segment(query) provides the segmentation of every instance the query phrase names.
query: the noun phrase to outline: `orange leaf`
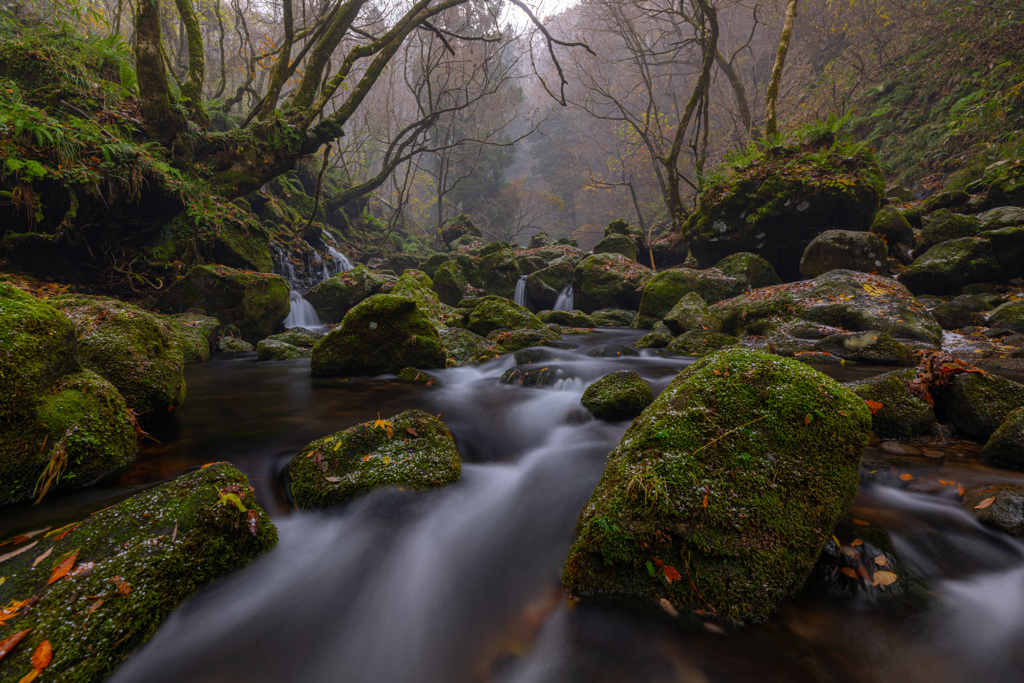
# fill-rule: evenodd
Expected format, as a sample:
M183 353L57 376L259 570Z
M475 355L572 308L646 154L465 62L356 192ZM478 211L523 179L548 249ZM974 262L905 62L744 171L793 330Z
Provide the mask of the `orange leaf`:
M410 427L411 428L407 428L406 431L413 436L418 436L417 432L412 428Z
M370 453L362 458L362 462L366 462L368 460L372 458L372 456Z
M39 675L39 670L34 669L19 680L19 683L30 683L36 679Z
M72 569L77 558L79 550L75 550L71 555L57 566L52 572L48 580L46 585L49 585L62 578Z
M851 546L858 546L863 544L863 543L862 539L856 539L850 543Z
M995 501L995 497L990 497L985 499L973 507L976 509L984 509L988 507Z
M76 529L79 525L76 524L71 526L55 537L53 541L58 541L63 539L67 534Z
M803 421L805 426L809 426L809 425L811 421L811 415L812 414L808 413L804 415Z
M859 580L859 576L855 570L849 567L843 567L839 569L843 574L855 580Z
M872 580L872 586L888 586L895 582L898 578L895 573L887 571L878 571L874 573Z
M667 565L663 565L662 569L666 580L669 584L682 579L681 575L674 567Z
M218 461L216 462L212 462L206 463L201 466L201 469L204 469L213 465L221 464L222 463L227 461Z
M52 660L52 648L49 640L44 640L36 649L32 656L32 665L36 670L40 672L48 666Z
M957 484L957 488L958 494L961 497L965 495L965 489L959 484Z
M908 473L904 473L899 476L900 481L904 481L906 482L914 480L914 476Z
M708 499L709 491L707 487L705 487L705 493L703 498L702 505L703 509L708 507Z
M874 558L874 562L879 566L884 567L890 566L889 565L888 561L884 554L880 554Z
M865 400L865 403L869 408L874 415L876 413L883 408L883 403L871 400Z
M857 574L866 582L871 582L871 576L866 566L862 564L857 567Z
M27 629L16 633L9 637L0 641L0 660L17 645L31 629Z
M869 522L857 518L853 518L853 522L857 525L864 526L869 526L870 524Z

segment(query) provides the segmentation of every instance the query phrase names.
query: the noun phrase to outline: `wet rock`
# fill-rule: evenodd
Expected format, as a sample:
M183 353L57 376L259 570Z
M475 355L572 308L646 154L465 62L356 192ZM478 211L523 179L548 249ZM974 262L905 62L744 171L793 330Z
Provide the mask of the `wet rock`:
M581 402L596 418L608 421L616 421L630 419L639 416L644 409L652 403L654 397L651 389L635 371L616 371L608 374L589 385L583 394Z
M901 212L891 206L884 206L876 214L871 224L870 231L884 240L888 245L899 244L911 246L916 243L913 228Z
M578 296L577 307L587 313L604 308L623 308L633 310L638 310L645 286L656 275L653 271L632 260L616 254L596 254L583 260L576 270L573 287Z
M7 680L18 680L24 672L33 672L32 655L44 639L51 642L54 657L39 680L66 681L103 681L137 648L150 638L168 615L198 589L242 567L277 544L277 530L253 496L245 476L227 463L217 463L181 476L68 525L61 533L37 538L32 549L3 562L5 581L0 587L0 605L39 596L30 607L14 614L0 627L0 640L27 629L30 633L2 659ZM47 584L60 561L70 561L71 569L64 577ZM37 562L45 554L52 560Z
M188 364L208 360L221 328L221 322L214 317L190 312L178 315L164 317L166 322L170 324L178 334L181 343L184 362Z
M605 358L635 357L639 355L635 349L615 344L608 344L596 348L588 353L588 357Z
M698 329L694 329L677 336L668 346L666 350L676 355L687 356L703 356L738 342L737 338L720 332Z
M809 149L781 145L769 148L755 158L745 160L742 168L726 167L717 182L708 183L701 193L697 210L687 223L690 249L702 267L710 266L728 255L739 252L757 253L766 259L784 281L800 280L799 261L808 244L825 229L867 231L881 203L884 186L881 171L869 150L857 152L839 144L831 147L824 159Z
M753 253L740 252L724 258L715 265L714 270L720 271L728 277L736 279L745 284L744 290L755 289L780 284L782 281L769 262ZM707 300L711 303L715 301Z
M537 317L545 324L552 323L569 327L583 327L588 328L597 327L597 324L592 317L579 310L567 311L555 311L545 310L537 313Z
M1010 301L1000 305L989 314L987 320L989 326L1011 330L1018 333L1024 333L1024 301Z
M696 293L706 302L713 303L734 297L747 289L744 282L713 269L699 271L685 268L660 271L645 285L639 308L639 315L648 317L654 320L660 320L669 314L682 297L690 293Z
M441 229L440 236L445 245L454 250L458 247L454 244L461 238L474 238L478 239L482 242L482 233L478 227L473 224L471 217L465 214L460 214L447 223Z
M987 440L1003 422L1010 413L1024 405L1024 385L1005 378L987 374L971 373L962 373L952 379L946 392L946 412L949 419L956 427L971 437L983 441Z
M506 298L495 296L486 296L481 298L473 309L469 317L467 326L469 330L484 337L494 330L544 329L544 323L527 309Z
M781 599L796 592L803 584L835 524L857 493L859 459L869 436L870 413L861 400L829 378L793 360L734 348L708 356L686 368L634 422L610 457L601 480L577 523L575 540L563 573L563 585L571 595L610 594L644 599L656 604L663 598L680 610L711 609L723 620L767 619Z
M1002 206L987 211L977 216L983 230L997 230L1003 228L1024 225L1024 208L1008 206Z
M514 360L517 365L524 365L549 362L557 359L557 354L548 348L528 348L519 350L514 353Z
M286 342L270 338L259 341L256 347L258 359L262 361L285 360L289 360L301 358L307 358L311 356L311 348L300 347Z
M549 246L554 244L555 240L550 237L545 231L541 231L532 236L528 244L529 248L532 249Z
M953 189L939 192L925 200L924 207L925 212L930 213L940 209L954 208L962 206L970 200L970 194L965 191Z
M988 486L980 486L967 490L961 500L961 505L982 523L1001 530L1013 536L1021 536L1024 532L1024 485L1012 483L999 483Z
M985 321L977 312L963 302L958 301L942 302L930 310L935 319L944 330L954 330L973 325L984 325Z
M315 285L304 297L315 309L319 318L326 323L336 323L342 320L345 314L354 306L368 297L382 292L385 282L384 278L361 265L356 265L353 269L336 275Z
M818 235L809 243L800 260L799 269L803 278L813 278L833 270L841 269L865 272L877 272L883 269L888 259L888 251L884 242L877 236L870 232L856 231L828 230Z
M175 327L161 316L150 314L137 306L112 299L82 295L66 295L49 300L75 323L78 340L78 358L83 367L93 370L114 385L124 398L128 406L138 414L173 408L185 399L184 358L182 345Z
M568 286L572 284L575 274L575 266L566 261L560 261L534 272L527 276L526 285L527 296L531 304L542 309L549 309L554 306L560 293Z
M453 261L448 261L438 267L433 278L432 285L433 291L437 294L440 301L451 306L457 306L466 296L469 289L469 282L459 265Z
M638 349L653 348L665 348L673 341L674 337L671 331L664 323L659 321L650 332L642 337L634 343L634 347Z
M987 465L1016 470L1024 470L1024 408L1016 408L1009 413L982 448L978 457L979 461Z
M474 274L467 270L467 277L472 285L481 289L487 294L503 297L512 298L522 273L515 256L513 247L503 243L492 243L481 249L479 256L479 262Z
M687 259L689 255L688 242L681 234L664 234L652 240L647 255L653 254L655 268L668 268L682 265Z
M385 373L395 373L405 367L434 368L445 367L447 357L438 335L438 326L414 299L388 294L379 294L368 298L351 309L340 325L332 330L313 348L310 367L314 377L333 376L374 375Z
M1007 160L990 166L986 171L986 179L989 183L986 192L986 198L990 201L992 206L1013 206L1020 207L1024 206L1024 171L1019 163L1014 163Z
M674 335L679 335L689 331L706 329L717 332L718 321L709 314L708 308L703 298L694 291L682 297L664 317L664 323Z
M465 329L449 328L439 330L438 335L447 357L447 366L478 365L508 352L504 347Z
M618 254L635 261L638 255L636 246L633 240L624 235L618 234L612 234L605 237L596 244L593 249L593 254L609 253Z
M954 293L964 286L972 283L996 281L1001 278L1001 267L989 240L976 237L965 237L936 244L918 258L898 276L899 281L915 294L932 293Z
M449 254L437 253L432 255L425 261L421 264L421 270L426 273L429 277L434 278L439 267L451 261L451 257Z
M278 334L270 336L267 339L286 343L301 348L310 349L326 335L322 333L300 327L295 327Z
M302 508L321 508L345 503L381 487L392 486L415 490L438 488L457 481L461 474L461 460L450 432L443 422L433 415L417 410L409 410L388 419L362 423L310 443L291 460L286 470L286 477L296 505Z
M913 366L917 364L917 358L913 350L906 345L895 340L886 332L869 331L860 333L849 333L830 335L814 344L814 350L826 352L849 361L881 365Z
M528 275L548 267L547 262L538 256L533 256L529 255L525 256L521 256L517 254L517 262L523 275Z
M515 367L508 370L501 376L499 383L538 388L552 385L565 374L560 368L549 366L532 366L524 368Z
M982 230L980 222L977 218L954 213L946 213L932 218L927 221L917 241L914 252L918 256L925 254L930 248L940 243L955 239L975 236Z
M487 335L487 339L498 344L510 352L516 351L534 346L559 346L561 335L545 327L541 329L495 330Z
M612 308L607 308L593 311L590 315L598 326L605 327L629 327L637 315L635 311Z
M401 370L396 377L396 381L404 383L425 386L435 386L438 382L436 377L416 368L408 367Z
M254 351L254 347L247 342L236 337L226 335L219 338L215 346L215 350L219 353L245 353Z
M400 253L394 253L380 259L375 259L371 260L374 269L384 272L388 271L397 274L402 274L407 270L416 270L420 269L424 260L422 256L416 254Z
M874 408L872 416L872 429L877 436L884 438L906 439L937 434L937 423L933 409L925 401L909 391L908 382L918 377L916 369L909 368L889 372L867 379L849 383L844 385L860 398L866 401L872 401L881 405Z

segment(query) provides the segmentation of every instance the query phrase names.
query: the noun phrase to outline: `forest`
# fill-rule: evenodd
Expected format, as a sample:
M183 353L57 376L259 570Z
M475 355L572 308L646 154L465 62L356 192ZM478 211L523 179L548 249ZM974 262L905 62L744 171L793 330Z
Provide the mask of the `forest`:
M1019 0L72 0L0 0L0 683L242 681L470 683L947 682L1024 679L1024 473L1024 3Z

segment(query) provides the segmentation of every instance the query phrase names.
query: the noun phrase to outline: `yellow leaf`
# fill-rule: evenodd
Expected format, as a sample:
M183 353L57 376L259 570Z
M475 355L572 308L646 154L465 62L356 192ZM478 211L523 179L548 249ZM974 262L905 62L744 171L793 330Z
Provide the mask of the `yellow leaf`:
M869 296L875 297L882 296L886 294L885 290L881 288L871 284L862 284L863 288Z
M896 574L889 571L878 571L873 574L872 586L888 586L895 582L898 578Z
M34 669L19 680L19 683L30 683L36 679L39 675L39 670Z
M390 439L393 435L392 422L380 418L378 413L378 419L374 421L374 428L380 428L385 429L387 433L387 437Z
M995 501L995 497L990 497L983 500L974 507L976 509L984 509L988 507Z
M859 580L859 576L858 576L856 571L849 567L842 567L840 570L843 574L855 580Z

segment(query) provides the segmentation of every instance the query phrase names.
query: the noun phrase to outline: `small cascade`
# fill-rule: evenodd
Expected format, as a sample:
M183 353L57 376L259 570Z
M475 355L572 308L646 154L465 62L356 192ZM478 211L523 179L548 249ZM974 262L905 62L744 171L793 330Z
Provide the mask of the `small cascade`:
M527 307L528 301L526 289L526 284L527 276L523 275L517 282L514 294L514 302L520 306Z
M349 259L342 253L333 246L328 245L327 248L334 262L334 274L345 272L352 270L353 266Z
M299 291L292 289L289 296L290 302L290 310L288 315L284 322L284 327L289 329L299 327L310 329L320 328L322 324L313 306L307 301L303 297Z
M556 300L553 310L560 311L570 311L574 310L574 295L573 293L572 284L569 284L560 292Z

